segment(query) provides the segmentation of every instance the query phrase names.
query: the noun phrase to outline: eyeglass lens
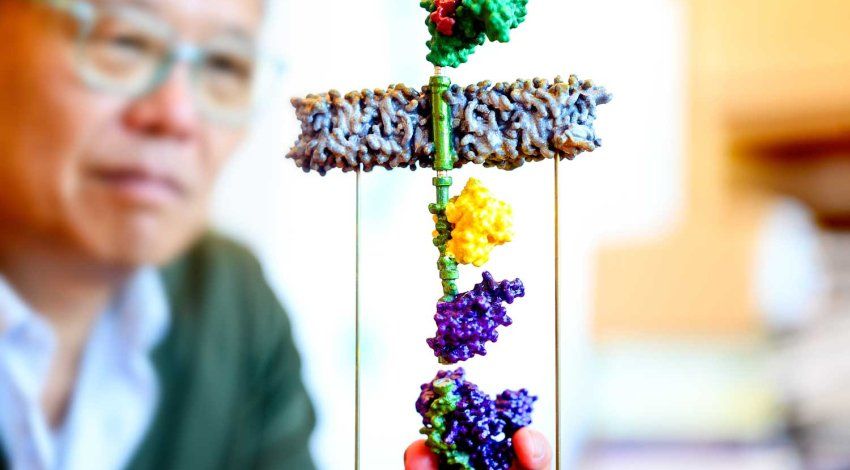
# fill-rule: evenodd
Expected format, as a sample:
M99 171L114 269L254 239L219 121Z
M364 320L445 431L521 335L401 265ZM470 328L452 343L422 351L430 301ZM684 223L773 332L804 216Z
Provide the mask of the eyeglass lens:
M132 95L142 94L156 86L175 59L176 37L167 25L152 15L127 8L115 8L102 10L80 34L79 59L84 78L94 87ZM201 107L214 114L224 115L245 113L252 104L252 91L257 62L252 46L244 41L224 36L213 40L200 50L199 57L191 57L194 93Z

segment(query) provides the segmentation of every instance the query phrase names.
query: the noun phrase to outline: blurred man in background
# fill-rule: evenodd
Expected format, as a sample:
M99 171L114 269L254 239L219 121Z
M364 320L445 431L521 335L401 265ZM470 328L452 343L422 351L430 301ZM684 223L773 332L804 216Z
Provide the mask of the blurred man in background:
M51 469L176 468L252 468L313 469L307 446L315 415L300 378L300 367L288 320L251 255L229 241L206 234L209 199L218 172L242 138L254 103L256 75L261 60L255 44L263 13L261 0L97 1L0 0L0 149L0 406L1 468ZM541 434L523 429L517 436L518 468L548 468L551 451ZM420 440L405 454L408 469L436 468L436 460Z
M216 175L245 132L258 56L254 43L262 17L261 0L101 1L0 0L0 149L0 429L6 466L30 469L81 468L313 468L307 445L315 416L300 378L299 362L286 317L252 256L230 242L205 234L207 207Z

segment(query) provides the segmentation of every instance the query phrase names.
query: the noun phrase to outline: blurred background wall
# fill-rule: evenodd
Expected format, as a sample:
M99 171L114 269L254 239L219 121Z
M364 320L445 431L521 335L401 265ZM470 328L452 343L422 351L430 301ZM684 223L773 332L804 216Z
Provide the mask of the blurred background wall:
M849 3L838 1L693 1L685 2L688 44L686 61L687 79L682 210L666 234L651 240L624 240L607 243L596 256L594 336L603 383L597 423L598 461L639 456L656 463L703 456L700 469L746 462L748 468L848 468L846 399L840 391L847 382L844 348L848 338L843 318L850 314L847 221L850 213L849 96L846 84L850 76Z
M528 18L506 45L488 44L450 77L457 83L577 73L609 88L616 99L599 109L598 129L604 147L562 165L562 287L565 459L570 468L802 468L804 460L838 468L850 463L842 449L842 380L834 380L843 363L842 313L848 313L846 220L850 209L850 87L849 3L839 0L598 0L530 0ZM415 0L279 2L269 16L268 48L287 59L287 73L274 89L251 137L223 176L213 216L218 227L249 244L260 254L271 281L290 310L304 359L304 374L320 412L313 450L323 469L349 468L353 449L354 176L304 174L283 157L299 130L287 98L312 92L379 87L398 82L419 86L427 81L424 14ZM378 170L363 176L363 182L364 468L399 468L403 448L416 437L420 421L412 407L420 386L439 369L423 339L433 334L433 302L438 293L427 205L433 193L427 171ZM522 277L529 293L509 310L515 321L485 357L464 364L473 380L491 393L526 386L539 396L535 425L554 439L552 319L552 173L550 164L538 163L512 173L480 169L459 171L457 189L472 174L515 207L517 239L496 251L488 268L499 278ZM480 280L478 270L462 271L461 290Z

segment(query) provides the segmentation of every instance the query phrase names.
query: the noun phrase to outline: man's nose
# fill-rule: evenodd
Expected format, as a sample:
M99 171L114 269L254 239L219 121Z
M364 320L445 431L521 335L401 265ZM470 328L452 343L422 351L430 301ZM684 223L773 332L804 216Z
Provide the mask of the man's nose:
M199 117L193 98L188 67L182 64L178 64L172 69L167 77L154 89L148 93L134 99L124 114L124 124L135 131L144 133L152 136L182 140L190 139L197 130Z

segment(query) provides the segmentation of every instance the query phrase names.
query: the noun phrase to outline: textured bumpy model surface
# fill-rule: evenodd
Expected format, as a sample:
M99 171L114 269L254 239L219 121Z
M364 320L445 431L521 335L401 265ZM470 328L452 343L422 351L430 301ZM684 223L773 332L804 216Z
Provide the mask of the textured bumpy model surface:
M591 151L601 144L593 128L597 106L610 101L610 95L602 88L571 75L567 80L557 78L553 81L539 79L494 83L487 81L465 87L453 85L443 95L451 110L452 145L457 155L455 168L471 163L508 170L517 168L527 161L537 161L557 156L570 159L584 151ZM370 171L373 167L396 168L433 167L435 148L431 134L432 126L430 96L428 85L419 90L400 84L384 89L355 91L343 95L334 90L292 99L302 130L287 156L305 171L318 171L321 175L333 169Z
M430 13L426 17L425 23L431 36L426 45L430 51L425 58L436 66L456 67L466 62L477 46L482 45L487 40L501 42L508 42L510 38L510 31L523 22L527 14L527 0L422 0L419 5Z
M417 411L422 417L423 427L421 432L426 435L426 444L441 457L441 467L468 470L486 469L495 470L508 470L513 459L512 438L517 430L531 423L532 406L536 399L523 388L517 391L505 390L494 398L481 391L478 386L465 379L463 367L452 371L439 371L433 380L422 385L420 394L415 406Z
M478 284L470 291L459 294L451 301L438 303L435 318L437 329L435 336L428 339L427 343L442 364L452 364L469 359L476 355L486 355L486 342L495 342L498 338L497 327L502 326L509 326L512 322L503 304L511 304L517 298L525 295L524 286L519 279L496 282L490 273L485 270L482 282Z

